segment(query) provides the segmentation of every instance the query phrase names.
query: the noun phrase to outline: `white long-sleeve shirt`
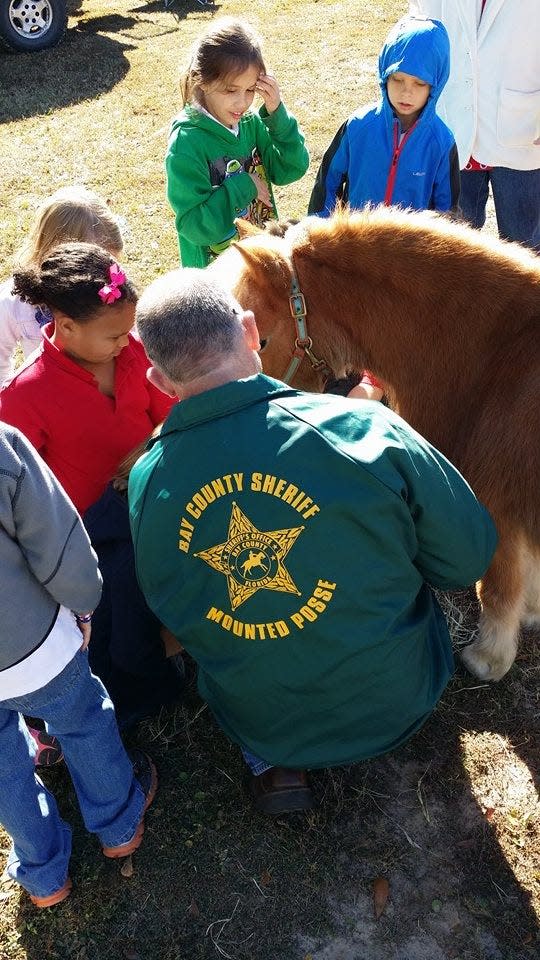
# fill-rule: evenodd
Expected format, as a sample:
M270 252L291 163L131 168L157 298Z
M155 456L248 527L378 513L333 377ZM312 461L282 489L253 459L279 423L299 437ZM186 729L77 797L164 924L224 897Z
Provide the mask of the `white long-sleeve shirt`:
M11 278L0 284L0 386L4 384L11 376L13 372L13 356L16 345L20 343L25 359L41 344L41 332L39 324L36 318L36 307L25 302L11 293L13 282Z

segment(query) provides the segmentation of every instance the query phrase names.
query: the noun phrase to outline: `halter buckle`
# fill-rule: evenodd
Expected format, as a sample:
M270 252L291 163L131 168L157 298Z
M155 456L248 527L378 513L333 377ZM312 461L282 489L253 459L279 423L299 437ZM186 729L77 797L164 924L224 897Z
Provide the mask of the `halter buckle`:
M303 292L299 291L292 294L289 298L289 305L291 314L294 320L300 317L305 317L307 314L307 308Z

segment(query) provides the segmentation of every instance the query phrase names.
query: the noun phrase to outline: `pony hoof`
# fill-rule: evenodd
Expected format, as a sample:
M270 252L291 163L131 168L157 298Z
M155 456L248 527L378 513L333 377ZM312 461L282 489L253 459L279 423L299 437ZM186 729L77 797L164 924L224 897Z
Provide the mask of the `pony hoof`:
M460 654L461 658L469 672L481 680L498 681L506 674L514 662L515 654L510 657L499 654L495 650L486 651L477 640L463 649Z

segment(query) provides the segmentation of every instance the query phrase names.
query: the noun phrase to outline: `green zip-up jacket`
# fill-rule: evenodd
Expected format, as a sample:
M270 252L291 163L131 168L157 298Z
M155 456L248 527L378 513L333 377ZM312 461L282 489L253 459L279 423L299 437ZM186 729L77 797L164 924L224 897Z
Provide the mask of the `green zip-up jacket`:
M284 185L300 179L308 169L309 157L296 121L282 104L270 115L263 104L258 113L250 112L240 118L238 134L188 104L172 123L165 163L168 200L174 210L182 265L189 267L204 267L237 237L233 219L241 217L259 225L277 216L271 184ZM256 172L267 183L273 203L272 211L257 200L257 190L249 172Z
M483 575L495 550L496 534L491 518L456 469L400 418L379 404L297 392L261 374L191 397L172 408L161 433L133 469L129 486L130 512L138 575L149 605L165 625L176 634L199 665L199 689L227 736L271 764L303 769L345 764L392 750L408 738L428 717L454 671L448 627L428 583L443 590L465 587Z

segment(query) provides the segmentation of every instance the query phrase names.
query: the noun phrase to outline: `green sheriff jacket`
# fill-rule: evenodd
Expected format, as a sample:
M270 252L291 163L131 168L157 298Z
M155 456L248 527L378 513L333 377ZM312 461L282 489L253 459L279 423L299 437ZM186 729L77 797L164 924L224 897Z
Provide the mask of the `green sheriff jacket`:
M271 183L282 185L299 180L307 170L309 157L296 121L282 104L270 115L263 104L258 113L249 112L240 119L238 134L187 104L172 125L165 162L168 199L174 211L182 265L190 267L204 267L237 237L233 219L242 218L262 226L265 220L277 218ZM250 176L254 171L267 183L273 203L272 211L257 200L257 190Z
M273 765L307 768L344 764L383 753L401 744L427 719L452 674L453 661L447 625L428 584L443 589L463 588L483 575L495 550L496 534L490 517L456 469L399 417L378 404L298 392L262 375L233 382L183 401L172 408L161 433L133 469L129 486L130 511L138 575L149 605L165 625L176 634L199 665L199 689L228 737Z

